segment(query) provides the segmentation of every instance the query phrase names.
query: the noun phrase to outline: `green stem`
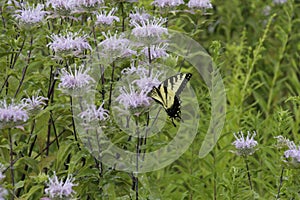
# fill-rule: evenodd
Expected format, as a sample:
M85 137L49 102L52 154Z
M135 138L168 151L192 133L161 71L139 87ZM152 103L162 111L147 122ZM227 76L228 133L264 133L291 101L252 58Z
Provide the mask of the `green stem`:
M252 190L253 189L252 184L251 177L249 169L248 161L246 155L244 158L246 166L248 179L250 188Z
M14 167L13 152L13 138L11 134L11 130L9 127L8 132L9 139L10 153L10 165L11 179L12 183L13 191L12 199L14 199L15 193L15 188L14 173Z
M21 53L24 47L26 39L26 36L25 36L21 46L19 50L16 54L12 54L10 61L10 65L9 68L12 69L13 69L17 61L17 60ZM1 85L0 93L0 95L5 86L8 87L8 83L9 77L12 75L8 75L5 80L2 86Z
M249 68L249 70L246 76L246 78L243 87L241 91L242 91L242 100L244 100L245 92L251 77L252 73L253 70L255 65L260 58L260 54L264 48L262 48L264 42L267 36L268 30L269 32L270 26L272 21L275 16L274 14L273 16L271 16L268 22L262 37L259 42L258 46L253 50L253 57L252 61L247 63L247 68Z
M280 199L280 191L283 183L283 179L284 167L282 167L280 178L280 180L277 194L276 199Z
M289 17L287 25L288 25L287 32L288 33L281 34L284 39L283 39L282 43L282 47L283 48L279 49L279 59L275 66L273 79L272 80L269 92L267 106L267 113L268 115L272 106L272 102L273 98L275 85L279 76L280 70L280 66L284 58L284 54L286 50L288 43L290 36L291 38L292 22L292 16Z
M112 97L113 84L114 78L115 65L115 63L113 60L112 67L111 81L110 85L109 98L108 109L111 105Z
M29 65L30 63L31 56L32 50L33 40L33 36L31 36L30 41L30 45L27 59L27 63L25 67L24 67L22 72L22 76L19 83L18 87L15 93L14 97L15 99L20 90L22 85L25 78L26 73Z

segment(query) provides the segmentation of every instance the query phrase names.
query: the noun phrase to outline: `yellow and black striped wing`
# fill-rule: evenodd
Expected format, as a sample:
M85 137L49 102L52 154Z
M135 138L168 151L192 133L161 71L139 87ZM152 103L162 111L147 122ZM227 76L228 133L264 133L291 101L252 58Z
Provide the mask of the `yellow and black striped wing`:
M181 73L174 76L170 77L164 81L157 87L155 87L150 91L149 96L157 102L161 104L164 108L169 116L171 118L174 125L173 119L181 119L180 116L181 113L180 108L180 102L179 95L183 90L190 79L192 75L191 73L183 74Z

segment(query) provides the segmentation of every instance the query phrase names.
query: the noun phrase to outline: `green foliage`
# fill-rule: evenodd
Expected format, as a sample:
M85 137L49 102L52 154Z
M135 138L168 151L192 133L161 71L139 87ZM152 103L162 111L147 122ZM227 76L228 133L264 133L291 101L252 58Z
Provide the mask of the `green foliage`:
M270 1L213 1L213 10L199 10L194 13L188 12L183 6L175 11L161 10L150 5L151 1L146 0L133 4L122 1L112 1L112 5L119 7L116 15L124 16L132 10L135 5L144 6L152 15L168 17L168 28L185 34L201 44L211 55L216 71L222 74L226 95L226 121L220 138L213 150L206 157L199 159L198 154L211 120L211 96L209 89L202 79L184 58L173 55L164 60L155 60L151 63L155 66L162 63L175 71L192 72L191 86L194 90L199 104L200 116L198 133L190 147L179 159L162 169L136 175L138 179L139 199L158 200L191 199L299 199L299 169L291 169L284 161L284 149L277 148L275 136L281 135L298 145L300 128L300 87L299 52L300 6L299 1L288 1L283 4L275 4ZM120 31L130 29L128 17L110 27L93 27L89 13L84 14L78 21L68 18L49 18L39 27L29 31L21 29L13 16L13 12L6 3L0 3L1 18L0 29L0 100L11 98L20 99L38 91L43 96L51 98L43 111L32 117L26 124L9 129L1 129L0 138L0 163L4 164L4 173L6 177L1 181L1 185L9 190L9 198L32 200L44 197L48 176L56 172L57 176L62 178L72 173L77 185L73 188L76 192L74 199L136 199L136 194L132 187L135 176L130 172L116 171L113 166L107 166L95 157L86 148L79 136L85 132L76 132L73 121L70 98L58 89L57 72L69 65L82 63L85 58L70 58L60 61L53 60L53 53L48 46L50 34L68 30L75 32L80 30L89 35L88 40L92 47L104 39L102 31ZM96 87L96 104L100 105L104 100L106 109L113 110L108 105L110 87L115 88L115 81L122 78L121 71L131 63L129 59L119 59L114 62L115 68L110 65L106 67L103 78ZM240 131L257 131L258 150L248 158L249 170L246 169L245 159L234 154L233 133ZM107 136L117 147L135 152L138 139L133 138L130 142L126 133L112 120L100 127L107 132ZM165 146L175 137L175 129L169 119L160 132L149 139L142 149L150 152ZM16 90L20 84L25 69L26 73L19 94ZM251 174L253 189L249 187L248 174ZM266 6L270 6L270 14L264 13ZM10 165L13 165L14 177L12 177ZM14 148L11 156L11 144ZM111 73L115 74L112 82ZM11 135L14 142L10 143ZM52 85L54 89L51 94Z

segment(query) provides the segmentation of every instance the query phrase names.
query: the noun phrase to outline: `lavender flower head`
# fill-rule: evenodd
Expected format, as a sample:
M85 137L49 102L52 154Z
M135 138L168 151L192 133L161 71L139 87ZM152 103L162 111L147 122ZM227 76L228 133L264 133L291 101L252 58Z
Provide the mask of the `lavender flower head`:
M149 47L145 47L142 51L142 52L149 60L149 56L151 59L151 60L159 58L168 57L169 55L166 51L166 50L168 46L168 44L166 43L161 43L157 45L151 45L149 49ZM149 55L150 53L150 56Z
M300 165L300 146L296 146L294 142L293 141L289 141L288 145L289 149L284 152L285 157L288 158L292 158L292 162L293 164L297 164Z
M286 138L280 135L275 137L273 137L277 139L277 145L275 145L279 148L282 148L288 146L290 142L289 139Z
M152 4L162 8L167 7L174 7L178 6L185 3L184 2L183 0L154 0L152 3Z
M234 133L234 135L236 139L232 144L235 145L236 149L237 149L236 154L242 156L252 155L255 151L256 150L255 148L257 145L258 144L256 140L254 140L255 135L256 137L256 132L254 131L251 137L251 133L248 131L247 137L245 138L243 133L241 130L238 134Z
M71 13L76 7L76 0L48 0L46 5L48 6L51 5L57 15L63 16L68 17Z
M189 8L200 9L205 9L203 10L213 8L212 4L211 4L210 0L191 0L188 2L188 6Z
M97 108L95 105L88 105L88 108L84 111L79 114L79 117L84 120L88 122L99 121L103 121L109 118L109 111L103 108L104 102Z
M150 18L150 14L146 13L145 9L143 8L136 7L134 8L135 12L131 12L129 15L130 21L130 25L134 26L131 24L133 23L140 23L149 19Z
M100 41L99 48L101 49L101 53L104 58L110 59L114 59L118 57L127 57L136 54L136 51L132 50L131 49L131 41L125 38L125 36L121 34L119 35L118 36L117 31L113 36L109 31L108 34L104 33L102 33L106 39L101 42Z
M283 4L287 2L287 0L273 0L273 3L276 4Z
M60 79L61 83L58 86L59 88L63 90L63 92L70 93L76 96L77 92L80 96L80 91L84 89L85 90L89 89L90 88L90 84L95 82L95 81L88 73L90 69L89 68L83 69L85 68L83 65L79 66L79 69L76 68L76 64L74 67L74 74L71 67L69 65L68 70L64 69L61 70L61 75Z
M88 35L82 35L81 37L79 32L71 33L73 32L68 32L65 34L58 34L60 35L52 34L49 38L53 41L49 43L48 42L48 46L57 54L61 57L70 56L77 56L85 50L90 50L92 49L86 39Z
M41 4L37 4L37 6L36 7L32 7L28 5L27 5L23 8L20 10L16 10L15 18L19 20L21 24L22 25L26 27L31 27L43 21L45 15L49 13L48 12L43 10L44 8L45 7Z
M151 91L154 86L156 87L162 82L158 80L158 77L163 73L157 72L154 76L154 73L151 73L150 77L148 72L149 71L138 74L140 75L140 79L134 80L132 83L138 84L137 85L141 90L146 92L147 93Z
M97 20L96 18L96 24L110 25L115 21L119 22L120 21L119 17L115 16L114 15L114 14L117 10L117 8L114 8L107 13L107 11L101 11L101 13L98 13L96 16Z
M98 8L105 2L102 0L75 0L75 3L77 7L79 7L84 8L89 10L90 9L94 8Z
M136 67L134 62L132 62L131 65L131 67L125 68L121 71L121 74L126 75L130 75L136 73L139 75L145 74L150 71L144 67L140 66Z
M163 24L166 23L166 19L164 18L154 18L152 19L148 19L144 21L138 22L135 21L131 23L134 27L132 31L132 34L136 37L143 40L147 44L151 44L156 43L156 42L161 40L161 38L164 34L168 34L168 29L163 27Z
M12 101L11 105L7 103L6 100L1 100L0 103L0 128L4 128L9 127L12 125L16 125L23 122L26 122L29 118L27 111L24 109L25 105L21 103L22 104L17 104Z
M57 175L56 177L56 173L54 171L54 174L52 178L51 179L48 175L49 182L47 184L48 187L45 189L45 193L49 195L52 198L68 198L72 196L75 192L72 188L73 186L77 186L78 185L73 183L75 179L72 178L69 174L65 182L64 182L62 178L59 182Z
M39 110L40 112L41 107L47 104L44 102L48 100L48 98L41 96L33 96L30 98L31 97L25 98L24 98L21 100L27 110L28 111L33 113L34 114L38 112Z
M124 86L120 88L120 95L116 98L116 102L117 101L124 106L126 110L130 109L134 110L133 109L146 107L150 105L150 98L147 96L148 92L144 90L140 91L141 92L136 91L132 85L130 85L129 90L129 92Z

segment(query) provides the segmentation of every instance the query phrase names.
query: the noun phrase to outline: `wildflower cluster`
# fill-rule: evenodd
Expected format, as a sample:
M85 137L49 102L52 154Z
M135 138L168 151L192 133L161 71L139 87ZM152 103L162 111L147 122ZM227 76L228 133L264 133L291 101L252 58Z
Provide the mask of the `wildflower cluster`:
M103 108L104 104L104 101L97 109L96 105L88 105L86 110L80 113L79 116L82 119L87 122L91 122L100 120L101 121L107 120L109 117L109 111Z
M117 8L115 8L111 9L107 14L107 11L101 11L101 12L96 14L96 24L109 25L110 25L115 21L119 22L120 21L119 17L115 16L114 15L114 14L117 10Z
M69 16L71 13L76 7L75 1L73 0L48 0L47 2L47 6L51 6L54 10L55 14L59 16Z
M154 0L152 4L153 4L159 7L173 7L178 6L185 3L184 2L183 0Z
M204 9L208 9L212 8L212 4L211 4L210 0L190 0L188 3L188 7L191 8Z
M147 58L153 60L151 59L164 58L169 56L168 52L167 54L167 49L168 45L167 43L161 43L157 45L152 45L149 47L145 47L142 51Z
M43 10L44 8L45 7L41 4L37 4L36 8L26 4L22 9L16 10L15 18L19 20L22 25L24 25L24 27L30 27L41 22L48 13L48 12Z
M48 177L49 182L47 184L47 188L45 189L45 193L49 195L52 198L68 198L72 196L75 192L73 189L74 186L77 186L77 184L72 183L76 180L71 176L69 174L67 178L64 182L63 179L59 180L58 179L55 172L52 178Z
M87 68L83 65L79 66L78 70L75 64L74 67L74 73L71 66L68 67L68 70L64 69L61 70L61 75L60 79L61 83L57 86L65 92L71 92L74 90L84 89L88 89L90 86L90 84L95 82L95 81L88 73L90 70L90 68Z
M289 143L287 144L289 149L284 152L285 157L288 158L292 158L293 162L300 164L300 146L296 146L294 142L293 141L289 141L291 142L287 142Z
M161 17L159 18L145 19L147 20L136 22L138 21L132 21L132 23L131 23L134 27L132 31L132 33L135 37L143 39L152 45L153 41L162 39L161 38L164 34L168 34L168 31L166 27L165 29L162 25L166 23L166 19Z
M151 18L150 14L147 13L144 8L141 8L135 7L134 12L133 12L129 14L130 22L131 26L134 23L140 23L144 21L149 20L150 16Z
M42 106L46 105L46 101L48 101L48 98L41 96L32 96L30 99L30 97L22 99L22 103L23 103L27 111L34 113L35 113L40 110Z
M137 91L132 85L129 88L129 92L124 86L120 88L120 95L115 100L124 105L125 109L133 109L141 107L146 107L150 105L150 98L146 95L148 94L146 90Z
M17 124L24 122L26 122L29 118L28 113L25 108L25 105L21 103L15 103L13 100L10 104L5 100L1 100L0 103L0 128L8 126L10 126L12 123Z
M253 132L252 136L249 130L245 139L243 132L241 130L238 134L234 133L234 135L236 139L232 144L235 146L236 150L236 154L242 156L252 155L255 151L256 150L255 147L256 147L258 143L257 142L254 138L256 136L256 132Z
M149 72L148 72L145 70L139 70L141 71L137 71L139 76L139 79L134 80L132 83L136 84L139 88L143 91L149 92L154 86L157 87L160 83L161 81L158 80L158 77L163 73L158 72L154 74L155 73L151 73L149 77Z
M101 55L107 58L127 57L136 54L136 50L132 50L132 45L130 40L124 37L126 36L122 34L118 35L117 32L113 35L110 32L106 33L102 33L106 39L99 43L99 46L101 50Z
M72 33L74 32L67 32L64 34L53 34L49 37L52 41L47 45L57 54L61 57L70 56L77 56L85 50L90 50L92 49L88 42L87 41L87 35L82 35L78 32Z

